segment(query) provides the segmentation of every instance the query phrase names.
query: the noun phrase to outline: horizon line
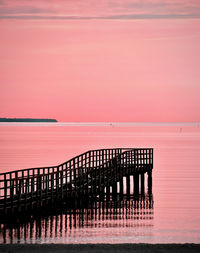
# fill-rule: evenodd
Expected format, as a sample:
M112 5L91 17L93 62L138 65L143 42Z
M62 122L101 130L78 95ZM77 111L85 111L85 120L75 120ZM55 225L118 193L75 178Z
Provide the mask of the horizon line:
M28 126L114 126L112 127L117 126L115 127L126 126L128 127L133 126L195 126L200 127L200 122L62 122L58 121L56 122L0 122L0 126L21 126L19 125Z

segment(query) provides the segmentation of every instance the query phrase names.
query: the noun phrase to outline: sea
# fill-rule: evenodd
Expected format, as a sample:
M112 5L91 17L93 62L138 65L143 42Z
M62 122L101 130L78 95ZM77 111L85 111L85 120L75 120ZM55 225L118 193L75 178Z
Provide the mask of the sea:
M125 196L117 201L96 202L87 207L48 215L42 215L22 223L12 224L0 224L0 243L52 243L75 244L100 243L200 243L200 123L114 123L0 123L0 173L21 169L52 166L58 165L88 150L110 148L154 148L154 160L152 176L152 192L151 197L147 194L139 199Z

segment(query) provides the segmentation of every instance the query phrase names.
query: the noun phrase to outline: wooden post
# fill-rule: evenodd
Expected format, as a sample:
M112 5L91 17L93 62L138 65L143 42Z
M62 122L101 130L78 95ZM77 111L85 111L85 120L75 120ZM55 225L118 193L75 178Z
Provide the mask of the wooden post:
M132 168L133 163L133 150L131 150L130 152L131 158L131 162L130 160L131 166L131 168ZM131 171L133 170L131 169Z
M87 172L84 172L84 169L81 165L80 163L79 171L80 175L80 180L79 178L80 182L80 193L83 197L85 190L85 173Z
M33 207L33 201L34 187L34 177L32 177L31 180L31 210Z
M18 187L19 189L18 180L18 172L16 170L15 174L16 188L16 195L18 195L18 190L19 192Z
M95 181L94 186L94 194L96 197L97 191L97 165L98 155L96 150L95 153L95 159L96 157L95 161L95 165L94 172L95 170L94 176L95 174L95 178L94 183Z
M62 171L60 171L60 175L61 187L61 201L63 198L63 168L62 166Z
M99 162L98 160L97 171L97 188L98 186L97 194L100 194L101 190L101 151L98 151L98 158Z
M24 177L24 171L22 171L22 193L26 192L25 191L25 185L24 180L25 182Z
M128 164L128 151L126 151L125 156L125 163L126 171L126 175L130 174L129 173ZM127 179L127 181L128 181L128 180ZM129 181L130 183L130 180ZM129 192L130 192L130 191L129 190Z
M116 198L117 194L117 182L115 182L112 186L112 192L113 198Z
M71 199L72 196L72 161L70 161L70 188L69 195Z
M40 175L39 178L39 184L40 198L40 208L42 205L42 180L43 182L42 177L44 176Z
M129 195L130 195L130 177L128 174L126 177L126 194Z
M76 196L77 192L77 183L76 180L77 182L76 171L76 163L74 158L73 160L73 174L74 188L74 196Z
M7 183L6 174L4 174L4 212L7 213Z
M143 196L145 187L144 177L144 173L142 173L141 176L141 193Z
M53 195L54 189L54 174L52 171L51 176L51 200L52 204L54 199L53 198L54 193Z
M12 212L13 210L13 206L14 192L14 180L10 177L11 178L10 181L10 193L11 207Z
M93 170L94 158L93 151L90 151L89 155L90 163L89 171L90 177L90 185L91 183L90 188L90 193L92 196L93 188ZM86 162L86 158L85 156L85 160Z
M94 192L95 184L94 178L95 180L95 151L92 151L92 158L93 162L92 160L91 176L91 194L93 197Z
M43 180L42 183L42 187L41 187L44 191L45 187L45 168L43 168L43 174L42 172L43 178L42 176Z
M80 169L79 168L80 172L79 172L81 179L80 179L81 181L81 195L85 195L86 189L86 177L87 173L85 168L85 171L83 167L82 156L78 157L80 158L80 162L78 159L78 165Z
M56 175L56 199L58 202L59 196L59 170L57 170Z
M106 189L106 200L109 201L110 199L110 186L107 186Z
M23 182L24 194L22 194L26 196L23 196L24 202L25 211L26 209L27 211L26 207L27 209L27 194L28 180L29 179L25 178L23 180L24 184Z
M123 176L120 180L120 195L123 196Z
M21 212L21 191L22 183L20 178L19 180L19 184L18 188L19 186L18 191L18 212Z
M83 184L82 179L82 170L80 166L79 168L79 157L78 160L78 168L76 170L78 171L76 173L78 182L77 183L77 190L76 190L79 197L82 193L82 186L83 188L82 182Z
M136 173L134 175L134 195L138 195L139 193L139 175L140 174Z
M137 149L136 151L134 148L134 173L137 171L138 161Z
M99 193L100 194L100 198L103 199L104 197L104 184L105 186L104 180L105 182L104 175L104 150L100 151L102 152L101 159L102 159L101 166L101 170L99 174L101 179L100 180L100 186L99 184L100 188Z
M89 191L88 190L88 176L89 166L88 168L89 164L87 165L86 163L85 167L82 160L82 164L81 162L83 169L84 173L83 180L84 184L83 193L85 197L88 196ZM83 159L83 158L84 157L80 158ZM90 164L90 161L89 162Z
M45 178L46 182L46 190L45 188L46 192L46 198L45 196L46 201L45 201L47 205L48 203L48 199L49 185L49 170L48 168L48 173Z
M148 173L148 193L151 194L152 194L152 171L151 169Z
M39 169L37 170L37 174L36 181L37 179L36 186L36 193L37 207L38 205L40 195L39 190L40 187L38 186L40 185L39 180Z

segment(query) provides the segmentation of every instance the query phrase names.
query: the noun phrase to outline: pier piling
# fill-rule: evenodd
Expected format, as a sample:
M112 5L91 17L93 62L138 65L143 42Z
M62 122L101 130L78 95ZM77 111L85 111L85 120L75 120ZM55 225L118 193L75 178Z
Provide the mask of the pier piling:
M134 175L134 195L138 195L139 193L139 175L140 174L136 173Z
M148 171L148 193L151 194L152 192L152 171Z
M142 173L141 176L141 194L143 195L145 191L145 184L144 177L144 173Z

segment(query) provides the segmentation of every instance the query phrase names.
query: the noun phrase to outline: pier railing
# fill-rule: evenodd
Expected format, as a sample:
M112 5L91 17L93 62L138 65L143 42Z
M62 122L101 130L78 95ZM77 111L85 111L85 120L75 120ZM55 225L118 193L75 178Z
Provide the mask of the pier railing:
M116 148L114 149L109 149L91 150L77 156L64 163L57 166L50 167L34 168L7 172L7 173L0 173L0 211L10 209L21 206L33 205L39 201L41 206L45 202L62 199L70 194L70 196L75 196L78 194L87 194L99 191L105 187L110 185L114 182L119 181L121 177L138 172L142 172L150 170L153 168L153 149L149 148L142 149L126 148Z

